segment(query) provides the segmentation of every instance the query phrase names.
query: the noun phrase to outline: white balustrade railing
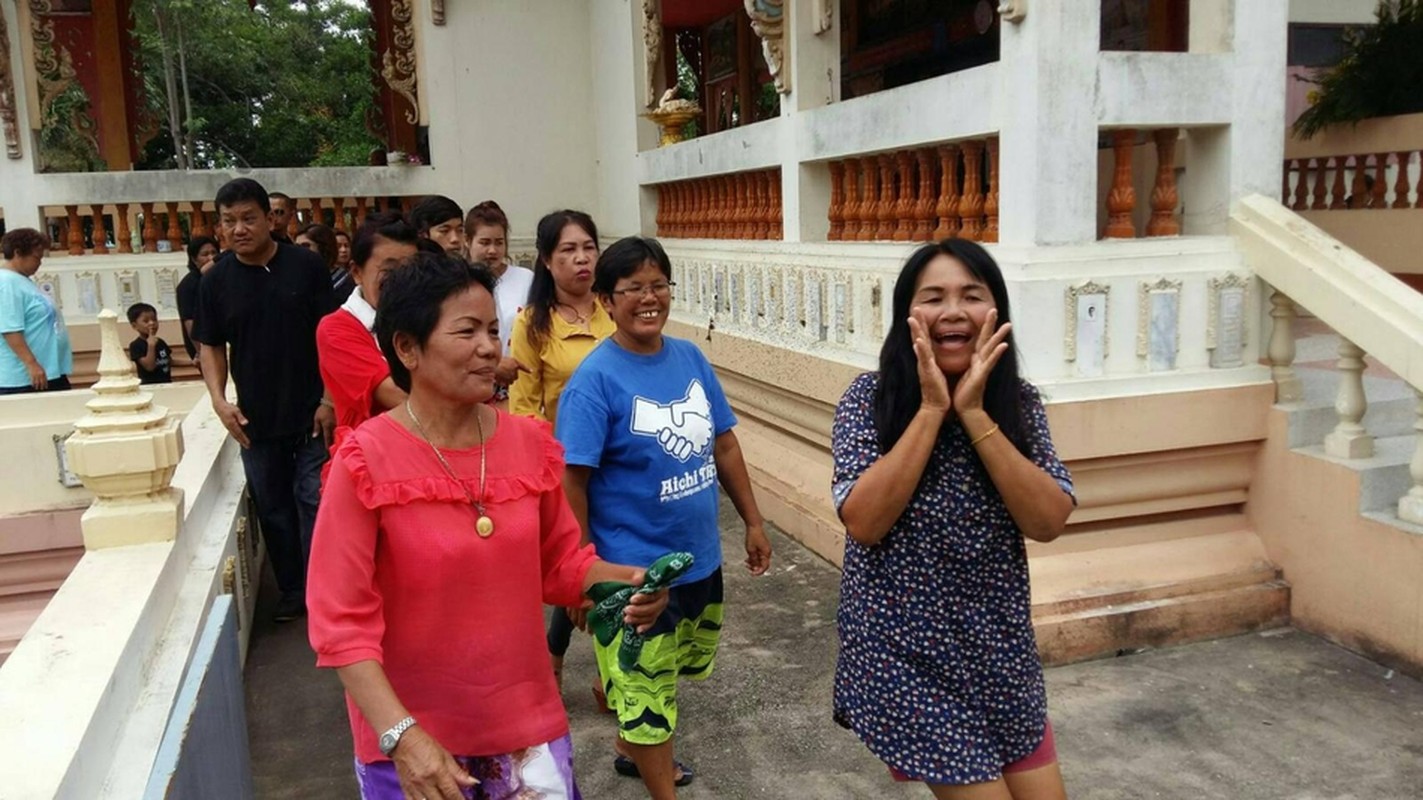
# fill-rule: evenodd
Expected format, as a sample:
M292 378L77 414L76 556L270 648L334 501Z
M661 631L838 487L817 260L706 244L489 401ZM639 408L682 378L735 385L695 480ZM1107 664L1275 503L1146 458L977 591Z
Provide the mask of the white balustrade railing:
M1279 403L1301 400L1300 381L1293 367L1295 305L1305 308L1339 334L1338 358L1337 425L1323 440L1326 455L1353 461L1375 456L1374 437L1362 422L1369 408L1364 381L1366 354L1407 383L1416 395L1414 451L1409 466L1412 487L1397 503L1397 516L1404 521L1423 526L1423 297L1376 265L1272 199L1257 195L1244 199L1232 217L1232 228L1251 268L1273 288L1271 316L1274 322L1268 352Z

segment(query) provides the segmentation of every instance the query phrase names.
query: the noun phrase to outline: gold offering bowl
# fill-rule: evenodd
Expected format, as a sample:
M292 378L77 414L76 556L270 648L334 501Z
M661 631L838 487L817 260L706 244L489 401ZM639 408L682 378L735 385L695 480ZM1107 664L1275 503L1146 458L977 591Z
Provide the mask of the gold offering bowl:
M702 109L694 107L687 109L665 110L653 110L643 115L661 128L660 146L664 146L677 143L683 140L682 131L686 123L700 115Z

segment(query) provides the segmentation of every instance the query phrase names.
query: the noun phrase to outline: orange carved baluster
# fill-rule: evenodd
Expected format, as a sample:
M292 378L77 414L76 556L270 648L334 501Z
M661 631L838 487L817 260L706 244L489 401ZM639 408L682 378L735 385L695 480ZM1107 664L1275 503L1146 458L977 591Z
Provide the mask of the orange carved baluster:
M1371 189L1371 196L1370 207L1377 209L1387 208L1386 197L1387 190L1386 175L1388 153L1379 153L1374 156L1375 173L1373 185Z
M116 229L116 251L121 254L132 253L131 230L129 224L128 211L129 205L124 203L115 205L116 211L115 217Z
M982 190L982 165L983 143L972 139L961 144L965 169L963 192L958 211L961 222L961 231L959 235L973 241L980 241L982 233L984 198Z
M1395 153L1397 164L1397 176L1394 189L1395 197L1391 207L1396 209L1409 207L1408 197L1410 189L1408 173L1408 164L1410 153L1403 151Z
M751 224L750 220L751 204L750 176L745 173L738 173L733 176L734 196L735 200L732 218L733 230L732 238L745 239L750 238L749 231Z
M752 238L759 240L769 239L771 226L770 217L770 191L769 182L766 177L766 173L759 172L751 174L751 181L753 192L753 223Z
M144 252L156 252L159 233L156 219L153 210L153 203L140 203L143 215L142 239Z
M980 240L987 243L996 243L999 239L999 227L998 223L999 203L998 185L999 175L999 145L1000 141L998 137L990 137L986 143L988 159L988 188L984 203L985 225Z
M334 221L334 231L346 232L347 228L345 220L345 206L343 197L333 198Z
M828 165L831 177L831 192L828 212L829 228L827 235L828 241L839 241L844 231L845 224L844 215L844 163L839 161L831 161Z
M1367 204L1366 161L1366 155L1357 155L1353 157L1353 177L1350 195L1347 202L1349 209L1358 209L1365 208ZM1298 211L1302 206L1297 194L1296 204L1291 207Z
M1158 164L1155 182L1150 199L1152 211L1146 229L1146 236L1172 236L1180 234L1180 226L1175 217L1175 209L1178 202L1178 190L1176 185L1174 157L1178 133L1176 128L1154 130L1153 135L1156 147ZM1322 189L1324 182L1322 159L1317 181L1316 197L1317 207L1321 207L1324 201Z
M1132 216L1136 200L1133 185L1133 173L1132 159L1136 131L1128 129L1113 130L1114 169L1112 186L1107 197L1108 219L1105 234L1105 238L1135 238L1136 232Z
M875 239L877 231L878 207L880 202L879 161L874 155L862 158L862 172L863 187L862 200L859 210L860 227L856 238L860 241L871 241Z
M177 251L183 247L182 233L179 221L179 203L175 202L165 203L167 222L166 238L173 250Z
M857 239L860 228L859 211L861 202L862 182L861 178L862 168L861 159L852 159L845 160L845 199L842 211L843 225L841 236L841 241L853 241Z
M310 220L312 223L325 224L325 217L322 198L318 197L314 197L310 199L311 207L311 215Z
M364 196L356 198L355 223L358 229L364 224L368 216L368 199Z
M876 208L876 216L878 223L875 230L875 238L879 240L893 240L896 214L895 209L896 198L894 185L895 175L895 162L892 154L882 154L878 157L879 165L879 202Z
M67 246L69 255L81 255L85 254L85 248L82 224L78 212L78 205L66 205L65 209L67 214Z
M1331 201L1328 207L1332 210L1347 208L1347 192L1345 179L1346 165L1346 157L1335 157L1331 159L1333 166L1333 180L1331 190Z
M913 195L914 182L913 177L913 154L907 150L901 150L895 154L897 191L894 210L895 224L893 239L897 241L908 241L913 238L915 201Z
M932 148L921 148L916 153L919 179L915 204L915 223L914 238L919 241L927 241L931 236L936 221L935 212L935 199L934 152Z
M104 204L91 205L92 219L92 253L96 255L109 254L107 243L107 232L104 217Z
M191 204L192 209L191 218L191 235L195 237L212 235L207 215L204 209L205 203L198 201Z
M656 186L657 194L657 204L655 216L655 229L657 237L666 237L671 234L667 226L668 208L668 187L662 183Z
M940 158L940 188L935 209L939 222L933 233L933 238L940 240L957 236L959 229L957 210L960 199L958 176L958 169L960 149L957 145L948 145L937 148Z
M1328 161L1326 157L1314 159L1315 170L1311 209L1320 210L1327 208L1327 183L1326 168Z
M1294 164L1294 170L1296 174L1296 181L1294 201L1291 205L1292 210L1307 210L1308 206L1309 179L1307 159L1295 159Z
M783 239L783 218L781 196L781 174L779 169L766 171L769 188L769 202L771 213L771 225L769 238L777 240Z

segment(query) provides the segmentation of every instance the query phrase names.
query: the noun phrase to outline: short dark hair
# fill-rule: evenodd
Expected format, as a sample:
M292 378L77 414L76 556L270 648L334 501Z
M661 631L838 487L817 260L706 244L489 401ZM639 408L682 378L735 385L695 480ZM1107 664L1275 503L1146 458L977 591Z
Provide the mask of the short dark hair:
M219 212L225 207L231 207L240 203L250 201L255 202L265 214L270 212L270 195L261 184L251 178L236 178L224 184L218 191L215 198L215 204Z
M610 296L618 280L631 276L649 262L655 263L664 275L670 280L672 276L670 261L664 249L656 239L648 237L630 236L619 240L602 252L596 264L592 289L599 295Z
M318 252L329 269L335 264L338 256L338 247L334 233L331 228L321 223L308 223L298 230L293 240L298 237L305 236L317 245Z
M410 222L421 235L426 234L432 228L452 219L463 221L464 215L459 205L450 198L439 195L431 195L422 198L415 203L410 212L409 217Z
M509 220L498 204L492 200L487 200L471 208L465 218L464 225L468 235L472 236L474 229L479 225L496 225L502 227L507 237L509 230Z
M442 253L419 252L386 274L382 282L375 326L377 339L389 366L392 379L398 387L407 392L411 391L411 376L397 355L394 344L395 334L402 333L412 337L422 347L427 343L440 317L440 307L446 299L477 284L493 294L495 285L494 274L484 265L472 265L460 258Z
M0 252L6 260L20 256L29 256L37 252L44 253L50 248L51 241L47 234L32 228L17 228L4 234L0 239Z
M389 211L367 217L363 224L359 227L353 240L351 251L351 264L363 265L369 259L379 239L418 245L419 237L416 231L398 211Z
M131 325L136 323L141 316L146 313L152 313L157 317L157 310L153 305L143 302L139 302L130 306L127 311L127 318Z
M280 199L290 204L292 201L291 197L285 193L278 191L276 192L269 192L268 195L269 199Z

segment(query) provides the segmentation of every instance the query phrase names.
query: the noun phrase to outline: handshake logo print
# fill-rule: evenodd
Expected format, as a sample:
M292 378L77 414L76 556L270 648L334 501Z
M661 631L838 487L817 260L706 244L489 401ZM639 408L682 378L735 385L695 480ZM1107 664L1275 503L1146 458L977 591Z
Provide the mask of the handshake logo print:
M683 463L695 456L704 456L709 452L713 436L710 405L702 382L694 379L689 385L684 398L665 405L642 397L635 397L631 425L633 434L655 437L665 452Z

